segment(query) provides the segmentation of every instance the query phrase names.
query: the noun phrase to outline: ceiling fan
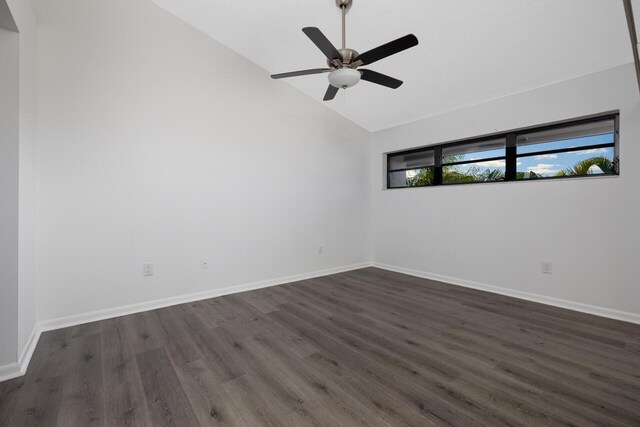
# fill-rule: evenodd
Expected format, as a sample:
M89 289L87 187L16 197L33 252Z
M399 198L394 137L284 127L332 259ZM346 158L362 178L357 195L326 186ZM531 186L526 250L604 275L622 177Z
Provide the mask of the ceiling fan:
M410 34L361 54L352 49L346 48L346 15L352 6L354 0L336 0L336 4L342 11L342 49L336 49L333 45L319 29L314 27L307 27L302 30L321 51L327 58L328 68L319 68L272 75L272 79L279 79L307 75L329 73L328 77L330 84L324 97L324 101L333 100L340 89L345 89L356 85L361 79L390 88L396 89L402 85L402 81L371 70L358 68L364 65L369 65L375 62L415 46L419 43L415 35Z

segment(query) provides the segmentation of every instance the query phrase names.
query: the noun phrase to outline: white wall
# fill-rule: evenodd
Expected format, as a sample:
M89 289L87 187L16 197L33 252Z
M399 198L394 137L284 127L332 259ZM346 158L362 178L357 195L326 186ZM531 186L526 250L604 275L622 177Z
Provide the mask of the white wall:
M37 319L36 278L36 209L37 199L36 176L37 172L36 163L36 75L37 29L36 18L30 0L7 0L19 31L19 188L18 271L18 354L22 355L34 331Z
M18 112L19 100L19 38L17 33L0 27L0 367L17 361L18 277L18 160L19 147Z
M0 379L18 375L22 367L18 363L24 361L29 339L34 336L37 316L36 311L36 203L37 199L36 178L36 62L37 40L35 16L29 0L0 0L0 25L8 25L12 32L0 28Z
M39 0L37 4L39 27L38 90L38 142L39 232L38 265L40 320L46 320L168 297L354 264L368 261L369 201L369 160L368 133L282 82L272 81L264 71L146 0ZM142 277L142 263L153 261L155 277ZM209 257L210 269L200 270L200 257ZM318 255L318 245L324 246L324 254Z
M373 134L372 162L373 166L372 209L373 257L375 262L445 277L464 280L631 313L640 314L640 290L636 268L640 251L640 169L636 166L640 160L640 99L632 64L619 68L550 86ZM621 113L621 177L542 182L486 184L481 185L392 190L384 190L383 153L396 150L444 142L584 116L618 109ZM540 265L541 260L554 262L554 275L542 275Z

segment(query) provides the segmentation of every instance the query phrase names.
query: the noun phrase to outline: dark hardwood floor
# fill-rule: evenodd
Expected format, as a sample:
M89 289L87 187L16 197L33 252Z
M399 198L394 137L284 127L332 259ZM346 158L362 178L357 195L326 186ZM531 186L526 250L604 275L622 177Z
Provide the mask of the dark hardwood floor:
M640 326L370 268L321 278L137 314L50 332L43 333L25 377L0 383L0 426L198 426L276 426L372 426L431 425L478 426L640 426Z

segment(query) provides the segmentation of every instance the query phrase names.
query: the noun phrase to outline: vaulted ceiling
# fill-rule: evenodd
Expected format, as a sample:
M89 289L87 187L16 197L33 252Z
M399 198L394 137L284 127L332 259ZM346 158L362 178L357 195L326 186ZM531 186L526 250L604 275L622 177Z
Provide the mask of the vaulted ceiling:
M633 61L622 0L404 0L395 2L379 0L355 0L347 19L347 45L360 53L409 33L415 34L421 42L419 46L374 64L370 68L402 80L406 83L397 91L364 82L341 93L327 106L368 130L375 131L625 64ZM333 0L255 0L251 1L207 0L152 0L157 4L272 73L327 66L323 55L300 30L307 26L318 26L337 47L340 42L340 12ZM328 84L326 75L313 75L281 81L271 81L275 85L290 84L321 102Z

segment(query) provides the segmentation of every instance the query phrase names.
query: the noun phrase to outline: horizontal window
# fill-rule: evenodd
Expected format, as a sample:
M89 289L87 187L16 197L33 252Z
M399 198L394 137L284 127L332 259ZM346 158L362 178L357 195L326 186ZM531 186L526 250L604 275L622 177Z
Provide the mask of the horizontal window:
M396 188L481 183L491 182L610 175L618 175L618 151L618 114L563 124L528 129L491 137L427 147L387 155L388 188Z
M427 149L418 151L404 153L388 157L389 183L389 188L398 188L433 185L433 178L435 166L435 154L434 150Z

